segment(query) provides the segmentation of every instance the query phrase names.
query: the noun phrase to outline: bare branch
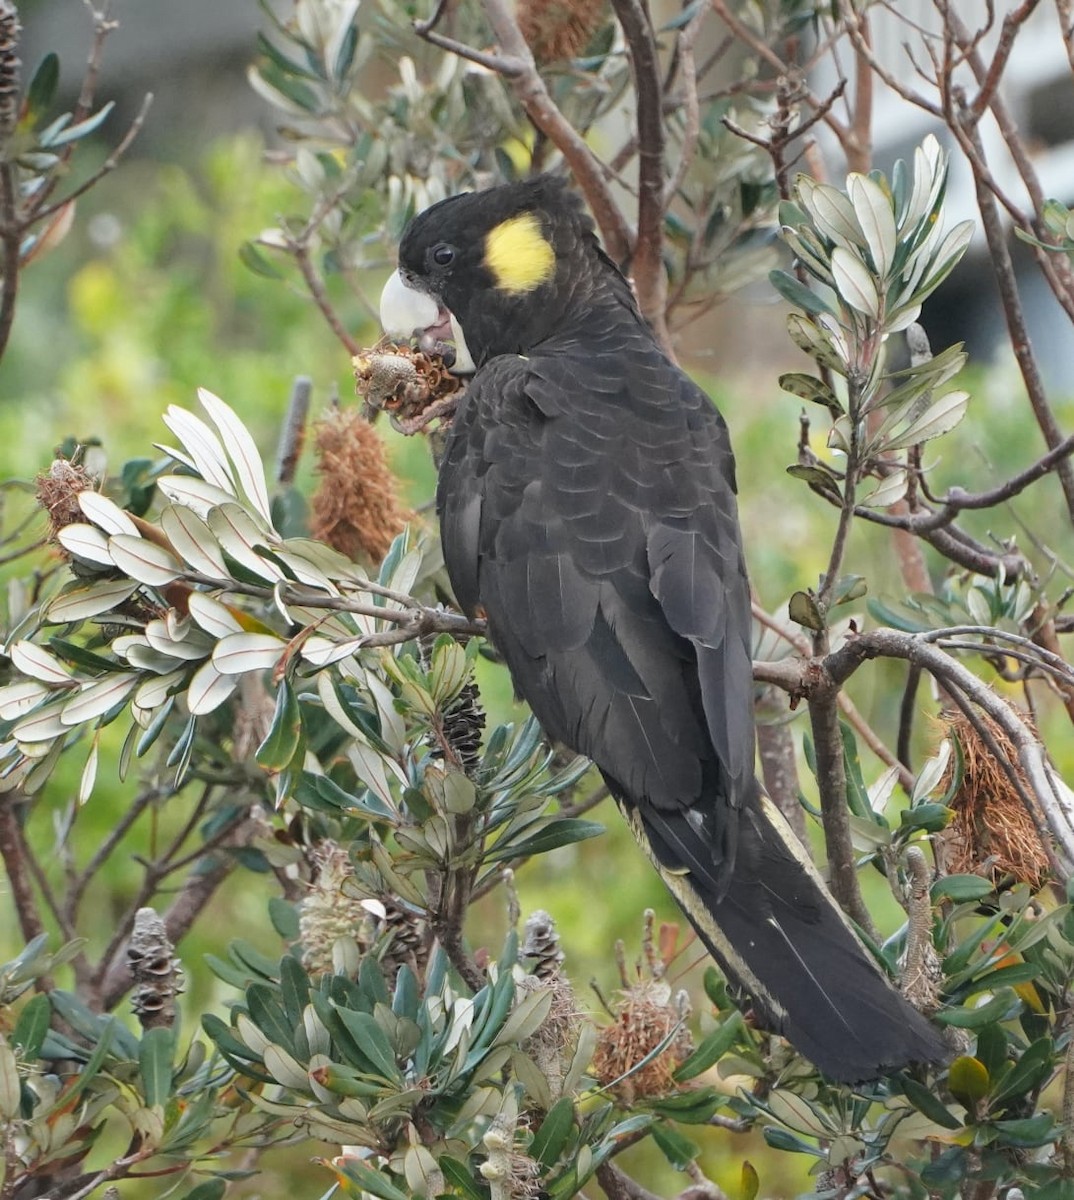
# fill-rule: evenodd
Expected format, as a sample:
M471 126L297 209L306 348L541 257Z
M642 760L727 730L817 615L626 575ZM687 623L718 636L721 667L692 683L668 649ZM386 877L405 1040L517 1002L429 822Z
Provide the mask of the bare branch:
M640 0L613 0L613 6L629 47L634 80L637 117L639 173L638 192L638 228L630 267L640 308L666 352L672 353L666 321L667 280L663 259L663 227L665 210L664 149L664 129L660 70L654 34L648 14Z

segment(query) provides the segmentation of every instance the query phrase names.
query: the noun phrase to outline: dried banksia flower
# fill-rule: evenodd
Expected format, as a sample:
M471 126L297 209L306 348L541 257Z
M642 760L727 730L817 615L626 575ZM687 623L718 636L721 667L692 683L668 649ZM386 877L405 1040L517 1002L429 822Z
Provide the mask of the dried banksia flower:
M47 512L49 521L49 538L54 541L58 532L65 527L85 520L78 499L79 493L94 488L94 479L83 466L62 458L56 458L47 472L37 476L36 485L38 503Z
M1008 774L974 726L962 713L946 718L947 734L956 739L962 751L963 777L950 805L955 815L943 835L950 873L980 874L998 884L1006 875L1039 889L1049 872L1049 859L1041 837ZM1000 726L982 712L978 718L987 728L995 745L1019 778L1026 793L1033 790L1019 762L1017 750ZM949 783L955 766L949 767L944 783Z
M607 1086L626 1075L613 1089L622 1103L631 1104L636 1098L660 1096L676 1089L674 1072L693 1050L692 1038L684 1020L689 1010L688 996L682 991L673 996L669 985L663 980L654 979L640 982L622 992L613 1023L600 1031L592 1066L594 1073L603 1086ZM666 1040L666 1046L640 1069L634 1069Z
M183 991L183 976L180 960L175 956L162 919L153 908L143 907L137 911L126 954L135 985L131 998L131 1006L143 1029L174 1026L176 1017L175 997Z
M441 355L391 343L385 343L353 357L357 393L364 400L365 415L371 419L382 410L388 412L394 427L407 434L419 432L437 418L450 419L463 386L462 379L450 373L448 361Z
M606 12L606 0L521 0L517 12L519 27L537 62L543 64L575 58L583 53L599 27Z
M312 500L311 535L353 559L380 563L396 535L402 531L412 514L401 505L397 493L397 483L387 464L382 441L358 410L331 410L315 428L315 446L321 483Z
M364 898L349 894L345 886L354 876L353 868L346 850L336 843L326 840L313 852L316 874L300 904L299 917L300 938L303 946L302 964L314 975L332 973L335 968L334 947L343 939L363 943L367 941L363 931L370 926L370 914Z

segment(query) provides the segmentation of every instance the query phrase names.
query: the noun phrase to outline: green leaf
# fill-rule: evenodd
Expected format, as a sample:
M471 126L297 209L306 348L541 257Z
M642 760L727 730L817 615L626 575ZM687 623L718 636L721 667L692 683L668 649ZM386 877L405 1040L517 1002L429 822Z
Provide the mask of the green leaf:
M957 1058L951 1063L948 1074L948 1087L957 1100L968 1109L972 1110L976 1103L987 1095L991 1082L988 1070L980 1060L974 1057L964 1055Z
M219 1178L213 1178L201 1182L185 1195L184 1200L221 1200L226 1189L226 1180Z
M980 876L969 874L948 875L935 881L930 890L931 899L934 905L945 898L959 903L979 900L993 893L994 889L992 883Z
M813 488L841 503L842 497L839 483L834 473L820 464L792 464L786 468L786 473L792 477L803 480Z
M268 911L273 927L280 937L289 942L295 941L300 937L299 918L294 904L279 897L271 897L268 904Z
M794 372L781 375L778 381L781 389L799 398L819 404L827 409L835 416L841 415L845 410L832 389L820 379L804 373Z
M356 1158L349 1157L341 1160L337 1169L346 1177L361 1189L383 1200L411 1200L407 1193L390 1183L385 1173L378 1171Z
M968 1167L966 1150L960 1146L953 1146L938 1155L921 1170L920 1176L921 1182L930 1188L948 1188L959 1183L965 1178Z
M453 1190L459 1193L468 1200L488 1200L488 1191L477 1184L474 1172L465 1164L452 1156L444 1154L437 1160L446 1182Z
M238 256L243 265L253 273L259 276L274 280L281 280L285 278L285 274L251 241L246 241L239 247Z
M49 149L54 149L89 136L106 120L114 107L114 101L109 101L96 113L75 125L67 126L64 130L53 135L49 139L47 145Z
M574 1125L574 1105L570 1097L564 1096L556 1102L548 1112L534 1136L529 1149L530 1156L546 1169L550 1169L558 1161Z
M706 1124L726 1100L726 1096L710 1087L686 1091L652 1100L651 1105L654 1112L683 1124Z
M283 679L278 687L273 718L267 734L255 753L256 762L269 771L281 771L291 763L302 743L303 724L300 706L293 687L288 679Z
M22 1058L26 1061L32 1061L38 1058L45 1037L50 1027L51 1008L47 995L39 994L29 999L22 1009L11 1035L11 1042L20 1049Z
M836 246L832 253L831 266L838 294L844 302L856 311L874 319L878 318L880 305L876 283L865 264L857 254L840 246Z
M799 590L793 593L788 604L788 615L796 623L806 628L819 632L824 631L824 618L814 597L804 591Z
M399 1069L389 1040L372 1015L340 1007L336 1009L340 1019L352 1035L366 1058L385 1079L397 1083L401 1081Z
M651 1136L675 1170L685 1170L700 1152L699 1147L692 1141L669 1124L657 1124L652 1127Z
M994 1104L1018 1098L1033 1090L1049 1078L1054 1068L1054 1045L1051 1038L1045 1037L1031 1044L997 1088L993 1098Z
M53 105L59 82L59 59L55 53L51 52L45 55L35 71L26 93L26 105L31 119L35 121L38 115L42 115Z
M964 1123L946 1108L933 1091L918 1082L908 1075L900 1077L900 1083L903 1093L915 1108L935 1123L950 1130L962 1129Z
M770 272L769 279L771 284L789 303L812 315L825 314L831 316L835 315L831 307L822 300L796 278L783 270L776 269Z
M740 1013L736 1012L701 1042L691 1055L681 1063L674 1073L674 1079L678 1082L684 1082L694 1078L710 1068L736 1043L744 1028L744 1023Z
M601 835L606 831L602 824L578 818L564 818L555 821L531 836L505 846L502 839L483 859L488 862L500 861L506 858L525 857L541 854L557 848Z
M785 1129L774 1126L764 1126L763 1135L767 1144L776 1149L789 1152L809 1154L819 1158L823 1156L817 1147Z
M974 1008L954 1008L941 1010L933 1017L938 1023L959 1028L976 1029L995 1021L1007 1019L1016 1014L1022 1003L1016 994L1009 988L1004 987L988 1001Z
M147 1107L162 1106L171 1094L172 1078L172 1059L174 1048L174 1031L170 1028L161 1027L147 1031L140 1042L138 1059L144 1097Z

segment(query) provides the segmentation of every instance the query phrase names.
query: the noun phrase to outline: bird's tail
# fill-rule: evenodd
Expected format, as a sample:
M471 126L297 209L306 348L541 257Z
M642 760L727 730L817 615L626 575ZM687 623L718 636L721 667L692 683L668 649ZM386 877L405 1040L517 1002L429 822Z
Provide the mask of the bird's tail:
M935 1062L949 1056L938 1031L898 993L860 942L794 833L768 797L757 786L741 811L737 852L730 884L716 876L710 847L686 817L653 810L626 813L681 907L725 972L750 993L762 1025L787 1037L802 1055L833 1080L854 1083L872 1079L912 1062Z

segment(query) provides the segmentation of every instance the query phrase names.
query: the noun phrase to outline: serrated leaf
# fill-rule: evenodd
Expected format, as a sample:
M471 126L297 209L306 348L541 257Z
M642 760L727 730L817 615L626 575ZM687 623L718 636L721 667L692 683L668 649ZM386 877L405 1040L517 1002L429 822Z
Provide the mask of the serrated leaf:
M270 508L263 463L252 436L231 408L222 400L206 389L198 388L198 398L221 434L225 450L234 468L234 474L244 494L271 529Z
M79 493L78 498L79 506L89 521L109 535L119 534L133 536L137 536L137 527L129 515L112 501L100 493L92 490L86 490Z
M116 534L109 537L109 552L116 567L131 578L149 586L160 587L174 581L183 571L182 565L167 549L138 535Z
M832 270L837 292L842 300L856 311L875 319L879 316L880 302L875 282L864 262L852 251L836 246L832 254Z

